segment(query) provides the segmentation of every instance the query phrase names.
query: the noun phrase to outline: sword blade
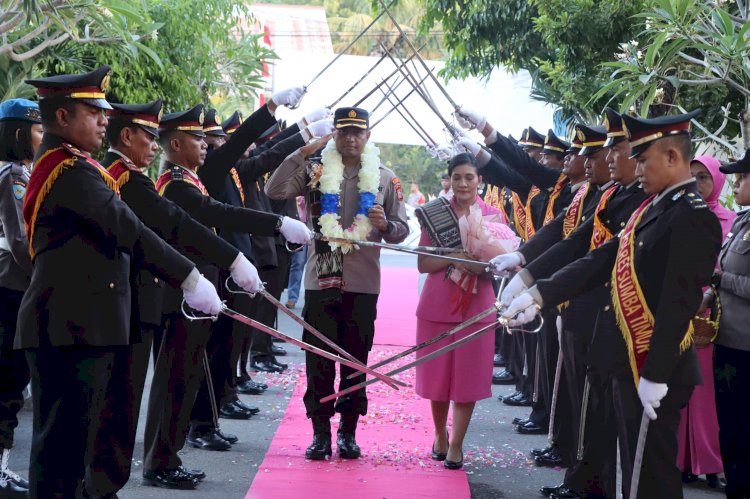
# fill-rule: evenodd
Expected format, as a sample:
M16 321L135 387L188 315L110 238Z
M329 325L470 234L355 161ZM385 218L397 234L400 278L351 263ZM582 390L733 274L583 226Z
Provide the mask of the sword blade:
M381 380L385 378L392 383L396 382L387 376L367 368L354 363L344 358L304 342L250 318L223 305L221 313L233 319L264 332L270 335L284 340L291 344L309 352L349 367L358 371L375 376L375 379Z
M381 12L345 47L343 51L338 54L318 73L317 73L305 87L306 89L315 81L330 67L356 43L376 22L380 20L384 12ZM396 0L391 0L389 6L392 6Z
M378 88L382 85L382 81L381 83L376 85L376 87L369 92L362 98L354 104L354 107L357 107L374 93L376 92ZM385 77L383 81L387 81L392 77L398 72L398 68L392 71L389 75ZM415 55L411 55L404 63L405 64L412 59ZM388 54L384 54L384 56L386 55Z
M410 111L406 108L405 104L401 104L401 107L407 114L414 124L408 119L398 107L394 106L399 114L404 120L415 132L419 137L429 145L435 146L437 144L434 140L414 117ZM381 90L391 105L393 104L389 94L384 91L381 86ZM393 89L385 82L384 82L387 89L392 93L394 93Z
M392 108L386 113L374 124L370 126L370 129L374 128L374 127L385 119L389 114L395 110L397 106L403 103L412 93L416 91L416 88L412 88L404 97L399 100L393 108Z
M643 462L643 457L648 429L650 421L644 409L641 421L638 435L637 444L633 466L631 481L629 495L629 499L637 499L639 482L641 469Z
M370 366L369 367L373 369L378 368L391 363L410 354L422 349L454 334L488 316L498 311L498 307L494 306L474 316L446 331L437 336L423 342L415 346L410 348ZM354 373L347 377L351 379L359 375Z
M372 71L376 69L385 58L386 54L384 53L372 67L358 80L347 90L337 99L331 104L327 106L330 110L335 106L365 79Z
M426 362L455 349L464 344L477 338L490 330L495 328L498 324L504 324L505 321L498 319L498 320L464 337L421 358L406 364L387 373L388 377L398 374L411 368ZM352 386L345 389L322 398L319 402L324 403L339 397L358 390L378 381L377 379L371 379Z
M368 367L354 357L310 324L295 314L285 306L266 290L262 289L259 293L266 299L302 327L337 353L348 360L362 367ZM388 380L382 380L393 388L397 388ZM406 386L404 382L397 381L396 383L402 386Z

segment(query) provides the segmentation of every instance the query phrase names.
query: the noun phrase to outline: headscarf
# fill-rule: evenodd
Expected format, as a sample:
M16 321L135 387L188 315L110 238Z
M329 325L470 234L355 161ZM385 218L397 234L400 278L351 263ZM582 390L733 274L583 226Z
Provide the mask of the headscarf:
M709 156L699 156L692 160L700 163L707 169L713 180L713 190L705 201L711 210L712 210L719 220L722 228L723 238L725 238L731 228L733 222L737 215L735 212L724 207L719 202L719 198L726 182L726 176L719 169L721 165L717 159Z

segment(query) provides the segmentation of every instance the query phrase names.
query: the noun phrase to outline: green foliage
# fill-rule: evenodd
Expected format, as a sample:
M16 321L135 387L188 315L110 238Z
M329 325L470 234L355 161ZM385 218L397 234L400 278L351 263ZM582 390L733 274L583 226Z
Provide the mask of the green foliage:
M441 188L440 181L440 176L448 170L445 162L431 156L424 147L420 146L385 144L379 144L381 163L392 169L401 180L406 196L409 192L410 182L415 181L419 183L420 189L425 195L431 194L436 195Z
M164 99L167 111L181 110L201 102L208 103L210 97L220 104L231 96L245 103L245 112L250 111L257 90L261 85L262 62L276 57L272 52L259 44L260 35L245 34L239 27L249 16L249 8L230 0L206 0L199 2L164 0L147 0L149 18L160 20L163 25L156 35L143 43L143 50L133 59L119 58L117 48L109 45L88 45L75 47L76 59L89 62L94 66L104 63L111 64L114 72L109 96L113 101L128 102L145 102L160 97ZM50 72L63 72L76 69L67 61L51 60L46 63L44 69Z
M654 0L636 0L625 2L618 0L511 0L500 2L488 0L454 2L447 0L423 0L427 13L420 27L425 28L435 23L442 24L449 57L445 71L448 76L460 77L475 76L486 77L498 66L528 70L533 77L532 97L561 107L562 118L578 117L582 119L591 119L600 114L605 99L591 100L591 95L607 80L609 71L602 70L600 63L611 60L621 41L632 39L642 26L632 20L632 16L648 7Z

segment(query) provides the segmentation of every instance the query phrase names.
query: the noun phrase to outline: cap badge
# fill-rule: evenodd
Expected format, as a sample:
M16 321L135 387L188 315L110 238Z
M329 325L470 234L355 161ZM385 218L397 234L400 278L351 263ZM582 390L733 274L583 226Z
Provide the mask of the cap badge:
M102 80L100 84L100 89L101 87L102 92L106 92L109 86L111 78L111 72L105 75Z
M582 142L585 141L586 138L584 133L581 129L577 129L579 130L576 130L576 135L578 139Z
M603 126L607 129L605 130L610 131L610 124L607 116L605 113L603 120Z
M348 117L351 118L356 118L357 114L355 110L350 110L348 114Z
M215 112L214 117L214 122L217 124L221 123L221 119L219 114L217 113L219 112Z
M198 122L201 126L204 122L204 117L205 119L204 111L201 111L198 118Z
M160 122L163 116L163 112L164 110L162 106L159 111L157 117L157 122Z

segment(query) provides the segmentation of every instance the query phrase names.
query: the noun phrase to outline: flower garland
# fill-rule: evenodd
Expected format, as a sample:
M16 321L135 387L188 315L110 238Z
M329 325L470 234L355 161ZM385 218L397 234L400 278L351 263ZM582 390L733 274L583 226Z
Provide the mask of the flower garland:
M341 155L336 149L334 141L330 141L323 151L321 157L323 165L323 169L319 182L319 188L321 192L321 215L319 219L322 235L332 238L355 240L365 240L373 229L368 218L368 211L373 206L380 182L380 168L379 149L374 145L369 143L365 146L361 159L362 165L358 175L358 187L359 193L358 210L352 225L345 230L340 223L338 211L341 184L344 173L344 166ZM352 249L353 245L329 242L332 251L341 246L342 253L346 253Z

